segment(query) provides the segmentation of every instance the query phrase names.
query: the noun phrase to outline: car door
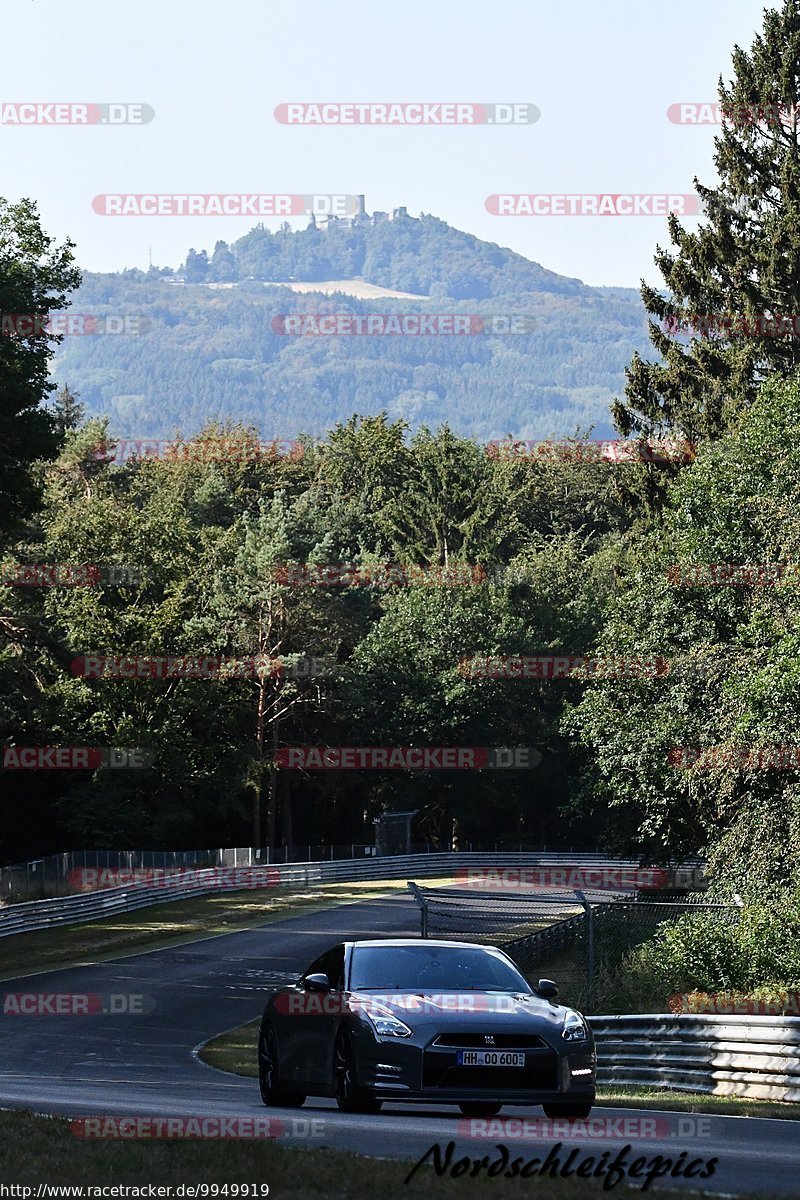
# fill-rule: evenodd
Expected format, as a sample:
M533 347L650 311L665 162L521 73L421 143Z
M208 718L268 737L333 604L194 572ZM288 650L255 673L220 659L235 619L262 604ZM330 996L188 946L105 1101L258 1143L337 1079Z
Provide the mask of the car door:
M297 1080L327 1090L331 1087L332 1071L332 1048L333 1032L344 1008L343 994L344 976L344 945L338 945L319 957L308 969L297 985L304 998L303 1013L297 1019L302 1026L301 1042L297 1044ZM304 986L305 976L313 974L326 974L331 984L331 991L327 993L309 991Z

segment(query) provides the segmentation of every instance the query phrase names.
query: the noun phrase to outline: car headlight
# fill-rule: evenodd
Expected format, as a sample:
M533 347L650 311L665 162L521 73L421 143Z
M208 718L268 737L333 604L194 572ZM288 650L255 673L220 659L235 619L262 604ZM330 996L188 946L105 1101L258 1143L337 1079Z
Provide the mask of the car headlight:
M377 1036L383 1038L393 1038L398 1037L403 1038L412 1036L413 1030L388 1010L377 1011L374 1005L361 1009L370 1022Z
M562 1037L569 1042L573 1042L584 1041L588 1039L588 1031L586 1023L581 1015L574 1010L568 1009L565 1016L562 1032Z

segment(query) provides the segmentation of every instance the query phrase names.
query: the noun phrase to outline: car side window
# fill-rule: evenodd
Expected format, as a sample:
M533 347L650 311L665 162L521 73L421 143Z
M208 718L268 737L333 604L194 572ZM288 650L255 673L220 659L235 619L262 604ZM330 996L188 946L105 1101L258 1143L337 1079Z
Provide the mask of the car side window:
M341 945L324 954L320 961L322 962L321 971L327 975L333 989L342 990L344 982L343 978L344 970L344 949Z
M332 987L337 990L341 990L343 986L344 946L338 946L328 951L313 962L306 972L304 977L313 974L326 974Z

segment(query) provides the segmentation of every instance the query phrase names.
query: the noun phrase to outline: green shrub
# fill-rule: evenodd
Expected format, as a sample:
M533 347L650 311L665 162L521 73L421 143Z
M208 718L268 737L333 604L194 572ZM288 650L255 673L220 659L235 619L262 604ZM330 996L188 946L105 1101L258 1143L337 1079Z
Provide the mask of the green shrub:
M686 914L673 923L664 923L650 939L631 952L613 970L597 973L594 1010L600 1012L669 1011L669 996L699 991L712 994L733 992L768 1000L784 991L800 989L800 892L775 893L747 903L735 913L709 910Z

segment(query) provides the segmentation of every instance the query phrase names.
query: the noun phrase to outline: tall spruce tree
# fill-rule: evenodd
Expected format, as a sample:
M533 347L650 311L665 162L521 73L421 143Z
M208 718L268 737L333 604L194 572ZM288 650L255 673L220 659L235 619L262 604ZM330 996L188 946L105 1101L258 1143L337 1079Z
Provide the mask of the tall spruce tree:
M63 439L67 433L77 429L84 419L85 413L85 408L79 401L79 393L72 392L66 382L56 396L52 408L52 412L57 433Z
M763 34L757 35L748 53L736 45L733 55L734 79L727 87L720 76L721 133L716 137L714 159L720 182L714 189L693 181L706 218L695 233L687 232L673 213L668 220L674 253L658 248L654 258L669 291L668 297L642 282L642 297L649 315L650 339L664 363L646 362L636 353L627 371L625 398L611 405L615 422L622 435L670 430L690 438L716 437L735 425L739 414L751 405L761 380L772 371L790 375L800 364L800 0L784 0L781 10L765 10Z
M74 244L68 239L60 246L43 231L35 203L25 198L13 204L0 197L0 544L16 522L28 515L38 503L38 490L29 469L35 460L53 458L58 451L52 415L42 403L55 387L47 377L54 346L62 337L47 330L50 313L65 308L68 294L80 284L80 271L75 267L72 252Z

